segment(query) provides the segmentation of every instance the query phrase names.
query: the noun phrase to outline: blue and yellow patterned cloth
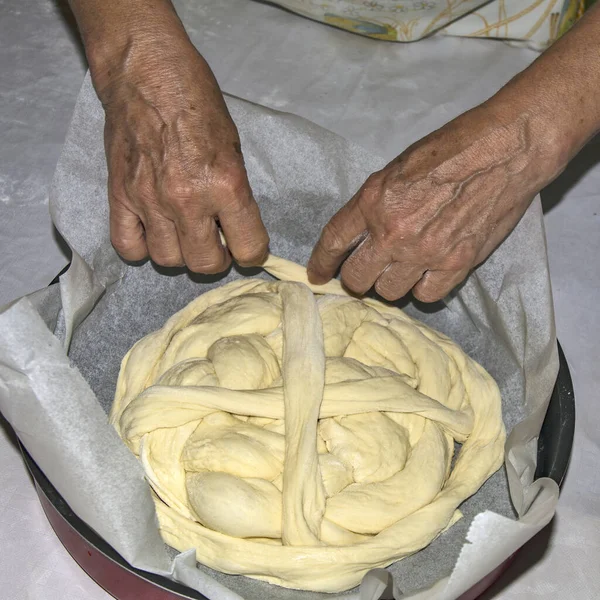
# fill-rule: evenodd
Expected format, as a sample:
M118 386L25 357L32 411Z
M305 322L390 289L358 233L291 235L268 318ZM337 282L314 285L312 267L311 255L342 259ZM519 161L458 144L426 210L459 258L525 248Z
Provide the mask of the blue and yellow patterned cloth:
M571 26L595 0L411 0L404 1L389 0L274 0L275 3L297 13L348 31L376 39L407 42L421 39L435 33L457 36L503 39L523 43L540 50L544 49L568 30Z

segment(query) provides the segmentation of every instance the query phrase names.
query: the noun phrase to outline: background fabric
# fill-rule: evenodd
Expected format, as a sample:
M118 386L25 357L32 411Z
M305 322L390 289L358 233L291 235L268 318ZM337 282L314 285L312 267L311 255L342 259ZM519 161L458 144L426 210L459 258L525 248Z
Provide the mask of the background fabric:
M275 4L319 21L369 37L392 41L416 41L436 32L457 36L492 38L521 41L537 49L545 48L566 31L585 9L585 0L449 0L415 0L402 2L386 0L274 0Z

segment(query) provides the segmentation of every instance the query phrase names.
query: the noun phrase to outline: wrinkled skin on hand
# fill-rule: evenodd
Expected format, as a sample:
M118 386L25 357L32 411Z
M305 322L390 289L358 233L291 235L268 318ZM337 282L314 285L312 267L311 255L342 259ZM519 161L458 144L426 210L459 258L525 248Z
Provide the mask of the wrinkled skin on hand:
M237 130L230 116L219 88L208 66L189 41L170 38L166 43L151 39L147 51L130 50L113 73L108 73L106 85L95 83L106 113L105 144L109 176L110 227L112 244L125 260L137 261L150 256L158 265L169 266L187 265L192 272L215 273L224 271L231 262L230 251L239 263L245 265L260 264L268 250L268 237L248 183ZM228 248L223 247L219 239L217 219L227 239Z
M380 171L372 175L353 198L327 224L313 252L309 266L309 277L313 283L324 283L332 277L342 262L341 277L344 284L355 293L364 293L372 287L385 299L393 301L411 291L417 299L430 303L443 298L495 249L516 225L537 192L557 174L556 159L545 156L545 147L536 140L536 120L522 114L514 118L500 118L483 105L463 115L416 143Z

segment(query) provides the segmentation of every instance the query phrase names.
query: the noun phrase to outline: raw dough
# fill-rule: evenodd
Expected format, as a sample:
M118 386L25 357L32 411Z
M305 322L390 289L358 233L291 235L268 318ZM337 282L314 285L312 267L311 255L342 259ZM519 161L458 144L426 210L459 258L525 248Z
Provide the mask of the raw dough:
M302 266L271 256L264 268L281 281L239 280L203 294L167 321L163 328L138 341L123 360L110 420L142 463L154 493L161 532L166 542L181 552L195 547L199 562L226 573L242 574L287 587L325 592L343 591L357 585L369 569L386 566L421 549L461 517L458 508L502 463L505 438L499 390L491 377L447 337L408 317L399 309L371 300L351 298L336 280L324 286L310 286ZM451 470L455 440L463 445Z

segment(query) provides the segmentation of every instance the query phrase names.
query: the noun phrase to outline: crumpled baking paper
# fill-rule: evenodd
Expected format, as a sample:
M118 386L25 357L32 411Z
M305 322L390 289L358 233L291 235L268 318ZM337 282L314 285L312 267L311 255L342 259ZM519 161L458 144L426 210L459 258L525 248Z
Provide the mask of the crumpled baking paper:
M125 265L110 246L105 163L102 138L104 115L88 78L83 86L54 182L51 203L53 221L74 252L71 267L58 284L16 302L0 314L0 408L32 456L74 511L133 566L174 578L213 599L265 599L314 600L331 596L284 589L244 577L224 575L195 563L193 552L178 554L161 543L153 505L141 467L108 424L106 415L111 403L121 358L135 341L156 328L200 293L236 278L257 273L232 270L221 278L190 275L185 270ZM506 447L506 468L499 471L461 508L466 517L422 551L388 568L368 574L360 587L341 596L366 600L388 597L450 600L458 597L503 561L552 519L559 487L547 478L534 482L536 442L556 376L558 361L541 208L537 198L511 236L444 305L406 305L406 311L452 337L497 379L503 396L503 416L510 434ZM322 226L372 172L384 166L385 160L306 120L228 96L228 106L240 132L250 181L271 237L272 253L305 264Z

